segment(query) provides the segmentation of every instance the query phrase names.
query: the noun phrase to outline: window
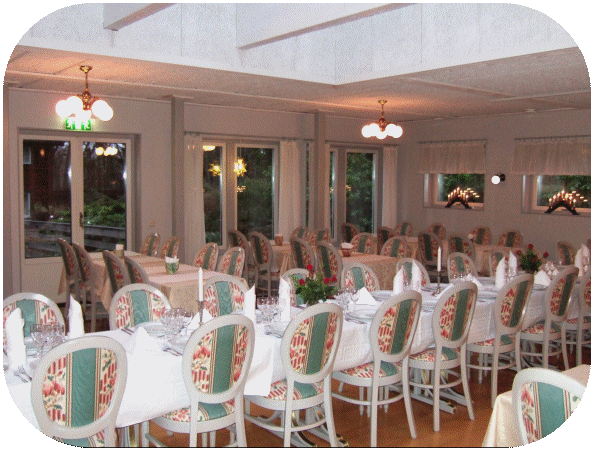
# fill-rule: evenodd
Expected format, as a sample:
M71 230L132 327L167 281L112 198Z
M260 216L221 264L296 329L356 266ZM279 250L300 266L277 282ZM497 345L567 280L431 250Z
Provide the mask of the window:
M471 204L483 205L484 201L484 194L485 174L437 174L436 193L436 199L435 203L443 204L445 205L451 192L458 188L464 191L468 189L474 195L467 201Z
M222 189L223 185L222 180L222 165L223 145L203 144L203 184L204 200L205 230L206 242L215 242L222 246Z
M586 200L575 207L580 210L591 210L591 176L579 175L547 175L535 177L536 181L534 188L534 192L533 196L535 199L534 209L541 208L545 210L549 204L549 199L560 191L570 192L574 191L578 193Z

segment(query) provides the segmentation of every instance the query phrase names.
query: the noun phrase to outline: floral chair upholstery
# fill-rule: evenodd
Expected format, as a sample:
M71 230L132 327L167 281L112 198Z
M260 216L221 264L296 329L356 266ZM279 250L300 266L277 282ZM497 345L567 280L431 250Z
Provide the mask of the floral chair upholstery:
M478 364L468 364L469 368L479 369L479 382L481 383L483 370L492 372L491 402L493 408L497 396L498 384L498 370L516 367L517 372L521 370L520 335L523 320L527 305L530 299L533 282L533 274L524 274L510 281L501 289L496 298L494 305L494 313L493 318L498 339L494 338L484 341L468 344L468 352L480 354ZM491 365L485 364L485 355L492 355ZM468 361L472 360L468 357Z
M310 242L311 238L311 233L308 227L303 226L299 226L294 229L290 237L290 241L292 237L293 238L299 238L304 240Z
M160 233L151 233L145 238L141 248L140 253L147 256L156 256L157 254L160 241Z
M556 244L557 249L558 263L561 265L570 265L574 264L576 251L569 242L561 241Z
M304 299L300 296L295 293L295 284L301 280L306 280L309 276L309 271L305 269L301 269L295 268L287 271L282 275L282 279L286 281L290 286L290 302L291 306L295 306L304 305L305 303Z
M149 278L144 268L135 260L125 255L124 260L131 283L142 283L149 284Z
M350 243L353 245L355 251L360 253L375 254L377 250L377 245L376 238L372 234L368 233L359 233L353 237Z
M97 304L101 301L99 294L95 288L96 284L95 275L93 269L93 264L90 256L83 246L82 246L73 242L72 247L75 252L80 269L81 279L84 285L84 290L81 292L84 293L82 305L82 310L85 315L86 311L86 301L89 300L91 307L91 324L90 331L95 333L97 313Z
M463 253L456 252L449 254L447 261L447 265L448 279L450 280L457 279L461 277L465 277L469 275L477 276L476 266L472 259L467 255Z
M219 253L219 249L218 244L214 243L207 243L198 251L194 259L194 267L201 267L205 270L215 271L217 265Z
M311 245L306 240L295 237L290 238L290 249L293 262L296 268L301 268L306 269L310 265L314 267L318 266L315 253Z
M406 221L404 221L397 225L395 229L395 234L398 236L403 236L410 237L413 229L413 227L411 223Z
M331 401L331 375L340 340L343 317L343 313L339 305L324 303L308 307L293 317L285 331L281 343L281 356L286 377L282 380L272 383L269 394L265 396L246 396L247 400L263 408L283 413L280 422L276 413L268 419L246 413L246 419L252 423L266 429L283 434L283 447L290 447L291 435L299 427L292 420L292 411L323 405L324 414L322 418L315 415L307 415L307 423L301 425L300 430L327 424L327 437L332 447L337 445L334 420ZM272 422L274 416L276 421Z
M459 252L460 253L464 253L472 259L476 258L475 257L475 248L472 241L459 235L454 234L449 236L448 241L448 249L449 253Z
M32 404L37 421L43 433L59 441L69 445L82 447L99 446L116 447L115 421L124 392L127 376L127 358L123 346L113 339L102 336L84 337L63 343L54 348L42 357L34 374L31 386Z
M434 412L433 417L433 429L437 432L440 427L440 389L447 389L462 383L464 396L456 395L450 391L443 396L467 407L469 418L474 421L474 415L467 378L466 347L468 334L474 313L477 294L477 286L471 282L460 282L451 287L442 294L435 307L432 320L435 347L427 349L417 354L411 355L409 361L409 367L412 372L410 385L417 389L425 389L432 392ZM460 368L460 376L453 370L449 370ZM428 376L423 376L423 371L430 371ZM441 371L445 371L446 377L440 377Z
M159 321L165 310L172 308L164 294L158 289L151 285L135 283L126 286L117 291L111 301L109 315L109 324L111 330L117 329L130 328L142 323L148 322Z
M105 249L102 253L110 283L113 296L121 288L131 283L127 270L123 261L112 252Z
M205 280L203 285L204 299L204 307L212 317L215 317L230 314L234 311L243 311L245 294L248 290L248 287L244 281L231 275L220 274L212 277Z
M539 440L549 435L562 425L571 415L578 405L585 392L585 387L574 379L562 373L547 369L531 368L518 372L513 381L512 392L512 402L514 414L518 425L518 433L521 440L520 445L525 445Z
M229 247L242 247L245 251L246 259L244 265L243 277L249 282L251 278L256 278L256 267L255 263L252 249L250 244L247 238L239 231L231 228L228 232L228 239ZM249 276L251 272L252 276Z
M376 274L371 268L361 263L353 262L352 263L344 264L342 272L342 286L347 288L358 289L362 289L364 286L370 292L380 290L380 284Z
M381 250L385 242L395 235L395 230L389 227L388 227L383 226L378 228L377 233L377 252L379 253Z
M437 263L438 251L442 246L440 238L432 232L423 231L418 234L418 246L420 255L420 259L427 269L431 268L437 268Z
M310 240L311 245L315 246L317 242L322 241L330 242L330 232L328 228L322 228L314 231L311 235L311 242Z
M370 327L370 343L374 358L373 362L366 363L359 366L334 373L332 377L340 382L339 394L334 392L332 396L347 402L370 407L371 435L370 447L377 447L377 415L379 405L386 405L404 398L404 402L412 438L416 439L416 431L412 409L408 376L408 361L410 349L419 318L421 307L421 294L415 291L402 293L393 296L379 307ZM353 398L348 394L342 394L344 384L370 388L370 397L366 400ZM379 399L379 388L398 384L402 383L403 392L391 398Z
M478 226L472 230L468 235L473 236L472 240L474 244L481 245L487 245L491 244L491 232L489 227L483 226Z
M3 346L6 345L5 327L4 327L6 320L16 308L21 309L21 316L24 321L23 336L30 337L30 325L38 323L43 324L47 324L58 323L64 326L65 324L64 318L57 304L48 298L41 294L27 292L14 294L4 299L3 306Z
M387 256L391 257L400 258L405 257L408 249L408 245L405 236L394 236L386 241L383 245L380 252L381 256Z
M342 258L338 250L333 247L330 243L321 241L317 244L316 257L317 255L318 266L324 279L327 278L331 279L332 284L339 285L341 277L341 273L343 266Z
M243 276L245 261L245 250L241 247L230 247L225 251L218 264L217 271L226 274L239 278Z
M430 278L428 273L424 266L418 261L414 259L410 258L401 258L396 265L396 275L397 277L400 270L404 270L404 273L407 278L408 285L412 285L412 271L413 265L417 265L421 272L421 285L424 286L430 284Z
M173 236L167 239L167 240L161 248L160 252L158 253L158 257L162 259L166 257L174 258L177 257L180 244L180 240L177 236Z
M579 284L577 291L577 298L579 309L578 316L567 320L566 324L567 338L567 343L576 346L576 365L582 365L582 348L583 344L591 344L591 271L588 271Z
M521 339L523 346L521 353L527 365L540 365L547 369L549 365L549 357L562 354L565 369L569 369L566 347L566 324L568 309L572 292L577 278L578 270L575 266L568 266L555 276L546 290L544 297L544 307L545 311L544 318L536 323L522 330ZM541 345L541 351L535 351Z
M264 280L267 282L267 295L271 297L272 291L272 287L273 281L278 282L280 275L280 270L277 264L276 258L274 256L272 246L269 240L262 233L256 232L251 232L249 235L255 263L257 267L257 281Z
M521 247L522 237L520 232L516 230L509 230L502 234L499 240L498 245L509 247Z
M342 223L341 226L341 241L342 243L346 242L349 243L351 242L353 237L360 233L360 230L354 225L350 223Z
M446 233L446 229L442 224L438 223L433 223L435 224L431 224L428 228L427 231L432 233L436 235L440 240L444 240Z
M201 325L192 335L186 345L183 355L183 371L185 384L191 401L191 406L172 411L151 420L158 426L172 432L189 433L189 446L195 448L197 444L197 433L203 433L203 446L206 446L206 433L231 426L230 432L235 434L237 446L242 447L247 446L243 411L244 407L243 392L253 355L255 334L253 324L246 316L230 314L216 318L209 322ZM142 424L142 445L147 448L149 440L157 446L163 446L158 439L150 434L148 421Z
M71 295L76 300L83 303L81 299L83 293L85 297L86 286L82 276L81 271L75 251L69 243L62 239L57 239L57 243L59 247L64 266L65 273L67 284L67 289L65 289L66 299L65 297L66 311L70 310L69 309Z
M498 264L504 257L508 262L508 252L501 250L492 250L489 255L489 259L490 275L495 276Z

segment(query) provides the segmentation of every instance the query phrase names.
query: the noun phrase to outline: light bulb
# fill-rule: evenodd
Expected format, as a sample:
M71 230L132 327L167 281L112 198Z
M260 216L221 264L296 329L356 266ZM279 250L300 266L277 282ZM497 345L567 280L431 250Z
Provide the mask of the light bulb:
M383 138L387 137L387 133L385 131L381 131L381 130L378 126L377 128L377 132L375 133L375 137L377 137L379 139L385 139Z
M96 100L92 105L92 110L93 114L101 120L106 121L110 120L113 115L113 111L111 107L103 100Z
M370 125L365 125L362 129L362 133L363 137L368 138L373 136L372 125L375 125L373 124L368 124Z
M70 110L69 105L66 100L60 100L56 105L55 110L58 115L63 119L69 116L70 114Z
M97 147L95 150L96 155L101 156L103 155L105 150L104 149L103 147Z
M500 177L497 175L493 175L495 176L492 176L491 180L493 184L499 184L500 182Z
M66 101L67 104L69 109L69 115L75 115L77 116L79 112L83 110L83 103L81 99L79 97L75 96L70 96Z
M388 135L394 138L398 138L402 135L403 131L401 127L397 125L391 123L387 125L385 130Z

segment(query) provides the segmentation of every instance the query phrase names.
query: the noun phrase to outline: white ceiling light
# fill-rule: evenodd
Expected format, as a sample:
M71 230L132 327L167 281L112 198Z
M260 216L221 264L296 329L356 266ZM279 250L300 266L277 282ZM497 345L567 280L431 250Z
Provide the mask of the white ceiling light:
M72 96L65 100L60 100L56 105L55 109L57 113L61 118L74 117L82 121L86 121L90 119L93 113L95 117L103 121L107 121L111 119L113 115L113 111L106 101L102 100L92 95L88 88L88 73L92 70L92 66L80 66L80 70L85 73L85 89L82 94Z
M402 135L403 131L401 127L392 123L387 122L384 116L384 106L387 100L378 100L381 105L381 116L378 122L374 122L368 125L365 125L362 129L362 134L365 138L376 137L379 139L383 139L388 136L395 138L398 138Z

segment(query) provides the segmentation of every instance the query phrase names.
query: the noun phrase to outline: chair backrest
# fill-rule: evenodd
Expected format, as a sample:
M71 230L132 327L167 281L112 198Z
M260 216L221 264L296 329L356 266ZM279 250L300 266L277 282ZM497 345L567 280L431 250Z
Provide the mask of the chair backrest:
M513 413L518 425L518 433L521 440L520 446L540 440L556 430L567 420L578 405L585 392L585 386L569 376L551 369L537 368L526 368L517 373L513 381L512 390L512 401Z
M342 273L341 277L342 281L342 287L357 289L361 289L365 286L369 292L380 290L380 284L377 276L371 268L359 262L351 262L343 265Z
M591 315L591 271L588 271L584 276L580 282L579 295L578 294L579 308L579 313L580 317L587 315Z
M426 264L436 264L438 251L442 244L440 239L437 235L432 232L426 231L421 231L418 235L418 246L422 262Z
M475 249L472 241L465 237L455 234L453 234L448 237L448 249L449 253L459 252L468 255L472 260L475 256Z
M113 339L102 336L85 336L67 341L51 350L41 358L34 374L31 385L31 401L36 418L42 432L47 435L67 444L80 447L99 446L116 447L115 423L125 388L127 377L127 360L126 353L122 345Z
M177 257L180 244L180 239L176 236L172 236L166 240L159 253L158 252L158 257L161 258L169 257L173 258Z
M496 250L492 250L489 254L489 264L492 277L496 274L496 270L498 265L500 261L505 257L508 262L508 252L503 250L495 249Z
M321 241L317 243L316 252L319 270L320 270L324 278L328 278L337 284L341 278L341 273L343 264L341 254L328 242Z
M528 303L530 299L534 277L530 274L524 274L513 279L504 286L499 292L496 298L494 306L494 320L497 338L506 335L514 335L520 331L522 327L522 323Z
M488 226L478 226L471 231L470 235L474 236L473 237L473 243L480 245L487 245L491 244L491 232Z
M149 256L156 256L158 249L160 241L160 233L152 233L147 235L142 244L140 251L141 254Z
M346 242L350 243L353 237L358 234L360 233L360 231L356 225L349 223L346 222L341 224L341 241L342 243Z
M271 267L274 261L272 246L269 240L261 232L249 232L249 238L254 257L255 264L261 269L271 270Z
M197 434L198 410L199 403L208 404L222 404L236 400L231 406L236 409L243 409L243 392L253 356L255 336L254 326L251 320L242 315L230 315L215 318L200 326L190 337L184 349L182 361L184 381L191 401L190 412L190 439Z
M78 264L80 269L79 273L81 277L81 281L88 287L91 287L93 274L92 267L93 269L93 263L89 254L84 247L73 242L72 247L75 253Z
M446 228L440 223L433 223L428 227L427 231L432 233L436 235L440 240L444 240L446 233Z
M467 255L463 253L458 252L454 252L449 255L447 259L447 270L449 279L460 278L461 275L466 276L470 274L477 277L477 270L475 264L471 258Z
M109 325L111 330L127 328L133 327L141 323L159 321L165 310L172 309L165 295L158 289L151 285L138 283L125 286L117 291L112 298L109 310Z
M414 264L420 269L421 273L421 285L424 286L428 285L430 283L430 279L429 275L427 271L421 262L415 259L409 258L401 258L396 265L396 277L399 270L404 269L409 285L412 284L412 269Z
M389 239L395 235L395 230L389 227L383 226L382 226L378 228L377 233L377 249L378 254L381 250L385 242Z
M395 234L399 236L403 236L410 237L412 232L413 228L413 227L411 223L406 221L404 221L397 225L395 229Z
M341 336L343 316L343 311L338 305L327 303L322 303L308 307L293 317L285 331L281 343L281 357L289 389L293 390L295 381L306 384L320 382L331 375Z
M295 237L290 238L290 248L292 260L295 267L300 268L307 269L308 265L312 265L313 267L317 267L317 261L315 253L311 245L306 240Z
M252 249L250 244L246 236L239 231L231 228L228 232L228 239L229 247L240 247L244 248L246 256L246 264L254 264L254 259Z
M330 240L330 232L329 228L322 228L316 230L312 233L311 234L311 238L310 243L314 246L317 242L321 241L325 241L329 242Z
M127 270L123 261L112 252L105 249L102 253L111 286L112 293L113 295L121 288L131 283Z
M124 260L131 283L142 283L149 284L149 278L144 268L135 260L128 256L124 256Z
M477 285L471 282L466 281L457 283L443 292L435 307L433 314L432 323L435 345L438 352L443 348L456 348L460 347L466 343L475 308L477 293Z
M383 245L380 252L381 256L387 256L392 257L401 258L405 256L408 248L407 239L403 236L394 236L387 240Z
M306 280L309 276L309 271L305 269L294 268L287 271L282 275L282 279L286 281L290 286L290 302L291 306L303 305L305 302L303 298L295 293L295 286L294 279L297 283L301 280Z
M377 251L377 244L375 236L369 233L359 233L352 238L350 242L353 246L355 251L360 253L375 254Z
M522 238L521 233L517 230L509 230L502 234L499 240L498 244L507 247L521 247Z
M242 311L244 308L244 294L248 291L248 287L245 281L239 278L224 274L219 274L205 279L203 284L204 302L204 307L212 317L220 316L230 314L234 311Z
M558 260L558 264L563 265L570 265L574 264L576 251L571 245L570 243L564 241L560 241L556 244Z
M310 242L311 237L311 233L308 227L304 226L297 226L293 231L290 237L290 239L296 237Z
M59 247L64 265L65 272L68 283L71 284L78 283L81 278L79 266L76 254L72 247L68 242L63 239L57 239L57 243Z
M576 281L579 269L574 266L567 266L553 278L545 293L544 299L545 309L545 318L548 323L551 321L559 323L566 320L572 291Z
M214 243L207 243L198 251L194 259L194 267L201 267L205 270L215 271L217 265L219 253L219 249L218 244Z
M225 252L218 263L217 270L219 272L237 277L242 277L244 269L245 261L245 252L244 248L240 247L229 247Z
M17 308L21 309L21 316L24 321L23 336L30 337L30 325L38 323L43 324L59 323L61 325L65 325L64 318L57 304L50 299L41 294L28 292L14 294L4 299L3 306L3 325L12 312ZM3 327L3 345L6 345L5 328Z

